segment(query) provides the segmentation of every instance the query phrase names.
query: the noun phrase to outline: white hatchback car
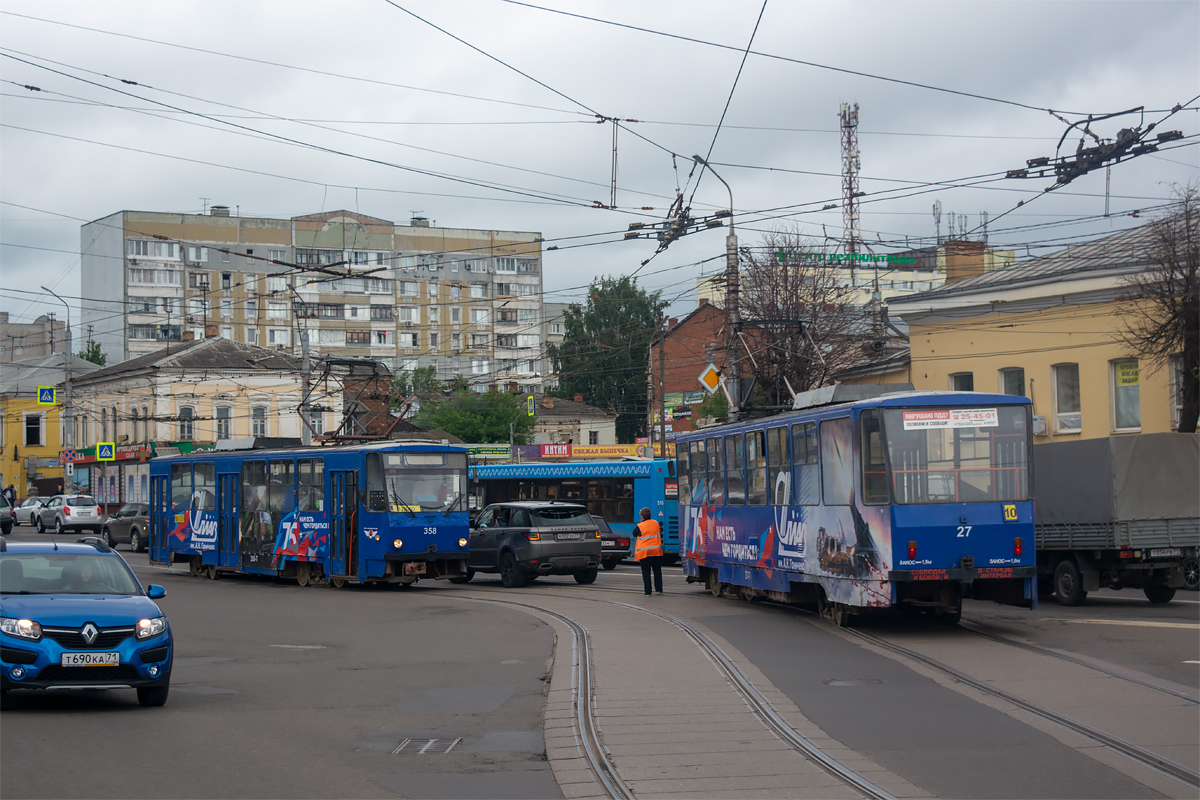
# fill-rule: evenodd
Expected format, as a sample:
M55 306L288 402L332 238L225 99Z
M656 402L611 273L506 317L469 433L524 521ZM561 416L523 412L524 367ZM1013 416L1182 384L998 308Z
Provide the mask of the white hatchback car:
M34 525L36 514L48 503L50 498L44 497L29 497L14 508L13 512L14 524L18 525Z
M85 495L56 495L35 515L36 527L39 533L45 533L47 529L52 529L58 535L70 530L85 530L98 534L103 526L104 518L98 503L93 497Z

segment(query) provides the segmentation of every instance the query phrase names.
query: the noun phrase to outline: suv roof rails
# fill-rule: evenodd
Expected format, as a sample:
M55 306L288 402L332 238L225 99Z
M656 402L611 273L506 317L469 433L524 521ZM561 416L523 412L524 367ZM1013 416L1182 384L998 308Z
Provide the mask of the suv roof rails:
M85 536L77 539L77 543L93 545L98 550L102 552L112 552L112 548L108 544L103 538L96 536Z

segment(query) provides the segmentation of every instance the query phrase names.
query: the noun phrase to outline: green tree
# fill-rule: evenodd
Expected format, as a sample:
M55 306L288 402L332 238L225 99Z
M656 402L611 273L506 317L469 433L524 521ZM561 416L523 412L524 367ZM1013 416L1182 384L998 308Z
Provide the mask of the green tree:
M657 330L665 303L658 292L649 293L639 288L635 279L625 276L617 278L604 276L592 282L585 305L571 304L564 316L564 338L562 344L549 346L549 354L559 378L558 396L570 398L579 393L589 404L617 413L616 430L618 443L632 443L638 435L644 435L647 415L646 373L648 361L648 347Z
M709 417L713 418L723 423L728 415L729 403L723 391L718 391L706 397L693 413L692 424L692 429L695 430L699 420Z
M88 341L86 345L77 355L80 358L100 366L105 366L107 361L107 355L101 351L99 342L94 341Z
M471 444L509 443L510 424L513 424L513 444L528 444L535 420L526 414L524 398L504 392L479 393L468 390L457 390L444 400L425 402L414 423L424 430L441 429Z
M414 392L420 392L438 390L441 386L436 375L437 369L435 365L429 365L425 367L418 367L410 372L402 370L396 373L392 380L392 386L400 396L406 396Z

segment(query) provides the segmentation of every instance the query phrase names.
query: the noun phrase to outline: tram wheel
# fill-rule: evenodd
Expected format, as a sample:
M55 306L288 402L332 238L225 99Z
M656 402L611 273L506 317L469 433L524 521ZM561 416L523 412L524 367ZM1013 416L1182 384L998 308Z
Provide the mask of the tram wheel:
M207 577L211 580L220 580L221 574L217 566L213 565L209 565L207 568Z
M203 574L204 566L201 562L198 557L193 557L189 562L189 575L192 577L199 577Z
M330 584L333 588L337 589L341 589L345 588L348 582L345 578L330 578Z
M818 603L819 612L821 617L838 627L846 628L850 626L850 614L844 604L829 601L823 598Z
M309 586L310 578L309 565L305 563L301 563L296 565L296 579L299 586L304 587Z
M724 589L724 584L718 580L716 570L708 572L707 581L708 587L712 595L713 596L718 598L722 596Z

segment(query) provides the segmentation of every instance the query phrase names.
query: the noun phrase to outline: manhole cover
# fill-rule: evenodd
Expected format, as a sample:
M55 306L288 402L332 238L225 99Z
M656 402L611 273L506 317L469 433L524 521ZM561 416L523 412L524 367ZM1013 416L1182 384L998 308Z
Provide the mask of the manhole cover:
M885 681L879 679L861 678L853 678L851 679L830 679L821 681L822 684L830 686L845 687L861 686L880 685Z
M406 738L393 750L391 754L435 755L448 753L462 741L460 737L451 739L447 738L420 739Z

